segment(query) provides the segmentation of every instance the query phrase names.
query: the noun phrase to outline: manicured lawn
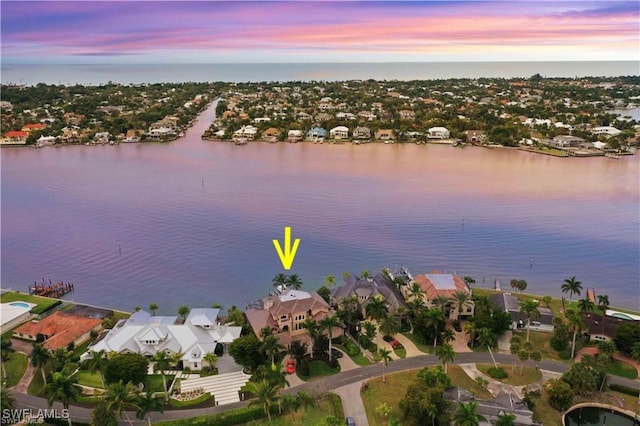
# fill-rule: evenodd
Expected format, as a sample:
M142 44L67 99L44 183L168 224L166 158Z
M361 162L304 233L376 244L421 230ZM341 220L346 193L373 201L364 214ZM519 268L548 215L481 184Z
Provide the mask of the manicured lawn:
M91 387L103 389L103 385L99 373L92 373L87 370L80 370L75 374L78 380L78 384Z
M354 344L352 349L349 349L344 346L340 344L333 344L333 347L337 348L341 350L347 354L357 365L364 366L371 365L371 363Z
M272 420L271 425L278 426L300 425L301 426L325 426L327 417L334 416L344 421L344 415L340 399L337 395L333 395L320 400L317 405L299 409L294 413L290 413L280 416L272 416ZM267 417L263 419L251 421L246 425L256 426L269 425ZM330 398L336 399L335 406Z
M402 348L395 349L394 351L397 356L401 358L406 358L406 350L403 346Z
M0 303L7 303L11 302L20 301L37 304L38 306L34 307L32 311L35 314L40 314L46 311L55 305L59 304L61 302L59 300L46 297L35 296L23 293L13 292L9 292L0 294Z
M413 370L404 372L389 374L386 375L386 383L382 383L381 377L373 378L368 381L368 388L361 393L368 419L370 425L386 426L391 418L400 420L402 414L399 408L400 401L404 398L408 386L413 383L419 370ZM466 388L474 394L477 399L489 399L493 396L487 391L482 388L472 379L458 365L448 365L448 374L451 379L454 386L460 386ZM376 408L384 402L391 408L391 413L388 420L376 414Z
M419 350L423 352L428 354L433 353L434 349L432 343L430 344L424 342L421 337L420 337L408 332L404 333L400 333L404 336L411 340L418 349Z
M145 390L150 390L154 392L164 392L163 382L162 375L158 374L153 375L147 375L146 381ZM166 375L167 388L169 388L175 376L173 375Z
M28 360L27 356L21 353L12 352L8 360L3 362L3 366L7 374L7 386L10 387L15 386L20 380L24 374L27 368Z
M38 396L42 395L44 391L44 383L42 379L42 375L40 369L36 369L32 380L28 387L27 392L28 394Z
M561 361L566 361L561 358L555 350L551 347L550 342L553 333L549 333L532 331L530 333L530 341L533 345L533 347L541 353L543 360L544 358L551 359ZM519 336L522 342L525 342L527 335L526 331L522 331L516 332L514 330L513 335L515 336Z
M170 406L176 408L181 408L192 407L203 403L212 399L212 395L209 393L204 393L204 394L192 400L186 401L180 401L172 398L169 401ZM168 384L169 387L169 381Z
M534 383L541 379L542 375L540 371L534 368L528 367L524 367L521 375L520 370L519 362L518 362L514 371L511 371L512 365L500 364L498 365L510 375L504 379L495 379L501 382L515 386L522 386ZM477 369L488 376L488 371L494 364L477 364Z
M607 372L610 374L627 378L632 379L637 379L637 372L636 368L627 363L623 361L618 360L614 360L607 366Z
M462 368L454 364L448 365L447 373L451 379L454 386L462 387L472 392L476 399L485 400L491 399L493 397L489 391L483 388L474 380L466 374Z

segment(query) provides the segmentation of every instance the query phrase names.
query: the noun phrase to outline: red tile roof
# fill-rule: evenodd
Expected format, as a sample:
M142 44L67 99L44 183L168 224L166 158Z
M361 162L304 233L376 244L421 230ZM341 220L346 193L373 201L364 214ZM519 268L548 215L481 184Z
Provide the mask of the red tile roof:
M32 123L28 124L25 124L22 128L24 131L41 130L46 128L46 125L41 123Z
M10 131L5 134L5 137L10 138L14 138L27 137L28 135L28 133L23 131Z
M428 274L420 274L415 277L415 281L418 283L425 293L426 300L432 300L441 295L451 299L455 292L463 292L470 293L468 286L460 276L452 274L445 274L435 271ZM455 288L438 289L434 283L429 278L428 276L448 275L452 276L453 284Z
M16 329L16 332L36 337L39 333L48 337L42 346L47 349L54 350L58 348L65 348L68 344L102 324L101 319L90 318L64 313L58 311L38 322L30 322Z

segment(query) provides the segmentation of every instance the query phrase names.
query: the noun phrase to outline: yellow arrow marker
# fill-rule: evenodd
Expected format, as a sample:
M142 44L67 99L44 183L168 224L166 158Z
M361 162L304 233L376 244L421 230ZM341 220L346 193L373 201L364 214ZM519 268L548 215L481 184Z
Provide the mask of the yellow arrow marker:
M284 252L282 249L278 240L274 238L273 242L274 246L285 270L289 270L291 267L297 251L300 242L299 238L295 239L294 242L293 247L291 247L291 227L284 227Z

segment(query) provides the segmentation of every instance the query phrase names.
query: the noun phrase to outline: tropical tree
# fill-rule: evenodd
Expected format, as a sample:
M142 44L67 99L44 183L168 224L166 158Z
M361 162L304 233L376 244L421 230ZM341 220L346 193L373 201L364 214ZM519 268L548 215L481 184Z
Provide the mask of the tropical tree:
M368 317L377 321L378 321L388 314L388 303L381 297L377 296L369 299L365 308L365 311Z
M553 299L552 296L547 295L543 297L542 300L545 305L546 308L550 308L551 303Z
M104 371L109 361L106 355L105 350L95 351L91 350L90 353L90 358L86 362L86 367L90 373L98 372L100 376L103 388L105 388Z
M474 322L473 321L469 321L465 323L463 331L468 335L469 335L469 340L471 344L471 347L473 347L477 330Z
M521 376L523 373L523 367L524 363L528 360L530 356L530 352L526 349L525 348L521 348L519 352L517 353L518 359L521 363Z
M424 318L426 327L433 329L434 335L434 349L437 345L437 338L439 334L440 329L446 321L445 316L443 311L437 308L432 308L427 311Z
M186 318L190 311L190 309L188 306L184 305L183 305L178 308L178 315L182 318L183 322L186 321Z
M573 295L580 295L582 290L582 285L581 281L578 281L574 275L564 280L563 284L561 285L561 289L562 293L568 293L571 302Z
M291 341L291 343L289 348L287 352L296 361L296 365L298 365L306 355L308 352L308 347L307 343L297 340Z
M595 304L588 298L585 298L578 300L577 304L578 308L581 313L585 314L594 310L595 306Z
M531 299L527 299L520 301L520 312L526 315L527 319L527 341L529 341L531 320L532 316L536 318L540 318L540 313L538 309L538 304L535 300Z
M602 332L604 335L605 331L605 320L606 312L610 304L609 300L608 295L604 294L606 295L598 295L597 298L597 304L598 308L602 311Z
M121 420L124 415L129 423L130 419L126 411L127 407L138 411L140 410L138 393L135 385L131 382L129 382L125 385L122 381L118 381L107 386L106 392L104 394L104 401L108 410L117 414L117 415Z
M455 358L456 354L454 350L452 345L448 343L445 343L436 348L435 353L436 355L443 364L445 373L447 373L447 367L449 362L453 362Z
M294 288L295 290L299 290L302 288L303 284L298 274L293 274L289 276L288 275L286 282L286 286L289 288Z
M361 273L361 278L367 280L365 279L369 279L371 276L371 274L369 270L363 270Z
M271 358L271 363L272 367L275 366L275 357L279 352L285 348L279 341L276 336L272 335L265 337L261 345L261 349L265 354Z
M6 410L15 409L16 407L16 400L4 383L0 388L0 402L2 411Z
M334 275L327 275L329 276L325 277L324 283L326 287L331 288L336 285L336 279Z
M388 362L392 360L391 356L391 351L387 349L383 348L379 349L379 354L381 357L381 361L383 362L382 379L383 383L386 383L385 372L385 367L387 366Z
M149 305L149 309L151 312L153 316L155 316L157 311L159 308L158 304L154 302Z
M470 294L466 292L461 291L457 291L453 293L453 297L452 301L455 308L456 312L455 318L457 319L462 311L473 304Z
M597 343L597 346L599 353L603 354L607 359L611 359L611 358L615 353L617 350L615 343L612 341L601 341Z
M138 396L136 416L137 418L142 420L152 411L158 411L163 414L164 410L164 406L161 398L156 398L153 391L147 390L145 393Z
M478 336L477 338L480 346L485 346L489 348L493 347L497 344L497 339L495 335L491 329L487 327L482 327L478 332Z
M504 412L498 414L497 419L497 423L496 421L495 426L515 426L517 417L513 414Z
M572 341L572 345L571 358L573 359L575 355L575 350L577 334L581 332L584 327L584 323L580 314L576 313L571 310L567 310L567 317L569 328L573 334Z
M637 342L633 344L630 351L631 358L637 362L640 363L640 342Z
M380 320L379 325L379 329L381 333L385 336L392 336L398 333L400 329L400 324L396 316L389 314L387 314Z
M454 425L459 426L478 426L482 422L486 422L487 420L485 417L478 413L477 414L478 402L471 401L467 403L460 403L456 411L453 416Z
M116 417L113 412L107 409L106 404L100 402L93 410L91 414L91 426L118 426L118 421Z
M162 377L163 381L164 397L166 403L169 399L168 389L165 372L171 367L171 358L163 351L159 351L151 358L154 363L153 367L153 371L157 373L159 371Z
M451 303L451 299L443 295L438 295L434 300L433 298L432 305L435 307L439 309L443 312L445 312L447 308L450 304Z
M256 396L255 400L251 401L249 405L261 405L263 408L266 415L267 415L269 424L271 424L271 420L270 411L271 407L277 403L279 398L278 391L278 387L276 384L272 383L265 379L263 379L257 382L248 382L246 385L246 390L250 393Z
M364 330L364 333L369 340L373 340L377 334L377 330L375 325L372 323L367 321L367 322L362 323L362 326Z
M321 320L320 320L319 324L322 329L327 330L328 334L329 352L329 359L331 362L332 356L332 341L333 335L332 335L334 327L339 327L342 325L336 316L328 316Z
M45 388L45 393L47 397L48 406L51 407L56 400L60 401L65 409L68 409L71 402L76 402L80 395L80 390L76 387L77 380L74 376L69 375L67 371L53 373L50 383L47 384ZM71 425L71 419L69 415L68 420L69 425Z
M513 357L512 371L514 371L516 362L516 358L518 354L522 348L520 342L514 342L512 341L510 345L510 353L513 355L514 359Z
M215 363L216 364L218 360L218 356L213 352L208 352L203 356L203 360L207 362L212 371L215 367Z
M41 344L35 343L34 342L31 354L31 363L33 367L39 368L41 372L44 385L46 386L47 384L45 369L46 364L51 361L51 353L47 349L43 348Z
M424 291L420 285L420 284L416 282L412 282L410 286L408 291L410 299L413 300L423 299Z
M272 283L273 287L276 288L281 288L286 286L287 282L287 275L283 274L284 273L279 273L273 278Z
M533 350L529 352L529 358L537 363L542 359L542 355L540 351L536 350ZM536 367L537 369L537 364Z

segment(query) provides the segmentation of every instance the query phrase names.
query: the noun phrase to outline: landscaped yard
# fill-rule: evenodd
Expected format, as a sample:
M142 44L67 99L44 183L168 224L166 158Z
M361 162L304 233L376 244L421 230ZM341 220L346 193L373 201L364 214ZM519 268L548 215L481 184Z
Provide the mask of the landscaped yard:
M87 370L81 370L76 373L78 384L85 386L97 388L104 388L99 373L92 373Z
M40 314L46 311L55 305L62 303L59 300L50 298L30 295L23 293L11 292L7 292L0 295L0 303L7 303L11 302L20 301L39 305L32 309L32 313L36 314Z
M162 375L158 374L148 375L146 381L145 390L150 390L154 392L164 392L163 382ZM169 388L175 376L173 375L165 375L168 389Z
M344 415L340 398L336 394L322 399L318 402L317 406L313 406L299 409L294 413L290 413L280 416L272 416L272 420L271 425L278 426L300 425L301 426L325 426L327 417L333 416L344 422ZM268 418L251 421L246 425L257 426L268 425ZM334 398L334 402L329 398Z
M375 425L386 426L389 420L382 417L376 414L376 408L384 402L392 409L389 418L401 419L401 413L399 409L399 403L406 393L407 387L415 381L418 370L412 370L403 372L390 374L386 374L386 383L383 383L380 377L368 380L368 388L361 394L370 425ZM456 365L448 365L448 374L451 379L454 386L464 387L473 393L477 399L490 399L492 396L488 391L482 388L472 379L465 373L463 369Z
M521 375L519 362L518 362L514 371L512 371L512 365L500 364L498 365L510 375L504 379L494 379L504 383L515 386L522 386L537 382L542 378L541 372L537 369L529 367L524 367ZM495 366L492 364L477 364L477 369L489 377L488 370Z
M358 347L351 343L348 348L340 344L334 344L333 347L341 350L347 354L357 365L364 366L372 364L362 353Z
M26 371L28 360L26 355L21 353L13 352L10 356L8 360L3 362L3 367L7 373L7 386L10 387L15 386L20 380Z
M434 349L431 341L431 344L423 342L422 338L413 334L414 333L406 332L401 334L406 337L413 342L416 347L421 351L429 354L434 352Z
M549 333L532 331L530 333L530 341L533 345L533 347L541 353L543 360L544 358L561 361L566 361L559 356L558 352L553 349L550 344L552 333ZM514 331L512 336L519 336L524 344L526 340L527 335L526 331L520 331L518 332Z
M631 365L623 361L617 360L612 360L612 362L608 365L607 370L608 373L614 375L623 377L631 379L637 379L637 369Z

